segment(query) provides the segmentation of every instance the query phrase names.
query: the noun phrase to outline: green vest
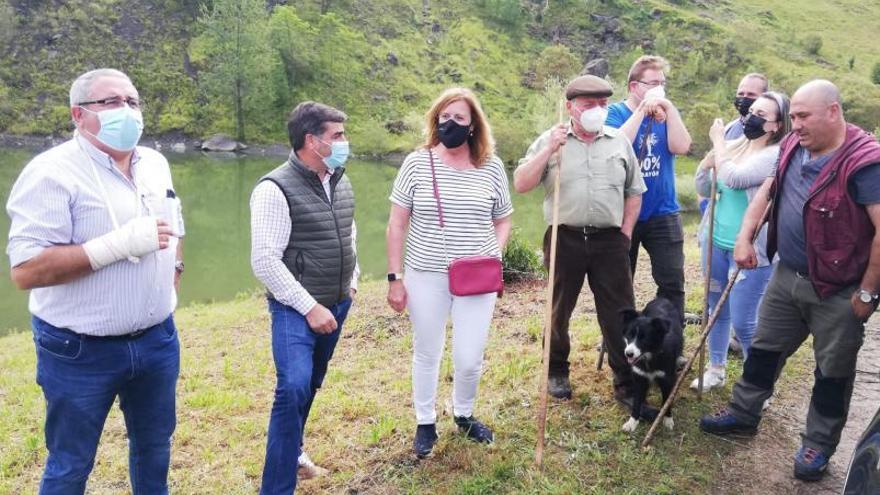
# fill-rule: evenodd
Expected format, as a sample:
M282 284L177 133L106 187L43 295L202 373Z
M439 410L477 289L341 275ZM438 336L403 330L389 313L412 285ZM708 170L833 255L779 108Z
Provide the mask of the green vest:
M306 168L293 153L291 159L260 179L274 182L285 195L289 208L292 228L287 247L281 260L297 280L317 302L327 307L332 306L348 296L355 263L355 254L352 244L352 229L354 210L354 197L350 182L344 175L344 167L336 170L330 178L332 204L328 200L318 174Z

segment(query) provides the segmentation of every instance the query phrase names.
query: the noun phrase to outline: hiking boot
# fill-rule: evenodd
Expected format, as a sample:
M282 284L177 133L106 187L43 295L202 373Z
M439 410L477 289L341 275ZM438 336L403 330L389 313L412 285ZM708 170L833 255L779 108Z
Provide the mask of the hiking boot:
M572 390L568 375L556 375L554 376L549 376L548 381L548 392L552 397L563 400L567 400L572 398Z
M817 481L821 480L825 473L828 465L829 459L823 452L807 447L802 446L795 455L794 460L794 474L795 478L805 481Z
M717 435L753 435L757 433L757 424L750 423L737 418L731 414L727 409L723 409L712 415L706 415L701 418L700 423L700 429L705 432Z
M489 444L493 443L494 439L492 430L472 416L467 417L459 416L454 417L454 422L458 427L460 432L464 433L469 439L479 443L484 443Z
M427 424L423 425L418 425L414 441L414 451L418 459L422 459L431 454L438 437L435 424Z
M319 466L315 465L309 457L307 453L302 452L298 459L297 478L301 480L306 480L327 475L329 472L328 470Z
M703 392L708 391L714 388L719 388L724 386L726 382L726 369L722 366L709 366L704 373L703 378ZM694 390L698 390L699 384L699 378L695 378L690 385L690 388Z

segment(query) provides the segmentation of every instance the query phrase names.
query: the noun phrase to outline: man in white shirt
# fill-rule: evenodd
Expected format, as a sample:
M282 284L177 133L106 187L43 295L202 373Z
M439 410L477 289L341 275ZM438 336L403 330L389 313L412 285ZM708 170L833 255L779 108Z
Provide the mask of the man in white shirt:
M343 127L347 115L336 109L316 102L303 102L294 109L288 122L288 131L292 149L289 160L263 177L255 188L251 198L252 253L251 262L255 275L267 288L269 309L272 319L272 347L277 379L275 397L269 424L266 457L260 494L291 494L296 488L298 463L302 478L314 476L316 468L302 451L303 432L312 402L321 385L356 290L357 276L354 218L354 196L343 166L350 152Z
M74 138L35 157L22 171L10 193L7 208L11 220L8 247L13 282L21 289L31 290L29 301L37 358L37 379L47 402L45 435L48 457L40 486L40 494L83 494L106 417L117 396L125 418L130 450L129 469L133 493L166 494L171 437L175 427L175 393L179 367L179 344L172 315L177 301L175 286L183 269L182 248L183 223L167 160L155 150L136 146L143 130L142 101L128 76L114 69L98 69L79 76L70 89L70 113L76 128Z

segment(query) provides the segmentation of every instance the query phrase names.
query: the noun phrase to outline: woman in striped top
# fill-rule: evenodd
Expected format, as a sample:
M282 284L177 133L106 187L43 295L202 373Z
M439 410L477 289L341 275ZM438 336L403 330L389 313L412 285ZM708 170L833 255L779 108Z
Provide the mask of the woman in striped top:
M397 312L408 309L413 327L413 400L418 424L414 444L415 454L421 458L430 454L437 439L435 403L440 362L445 341L447 322L451 314L453 331L452 350L454 367L453 410L455 424L472 440L485 443L493 442L493 431L472 416L486 342L497 295L493 293L469 296L454 296L449 292L447 267L450 261L464 256L485 255L500 257L510 233L512 208L507 177L502 161L494 154L494 141L486 118L475 95L465 88L452 88L441 94L426 115L426 143L404 160L393 186L391 213L386 234L389 277L388 303ZM441 229L432 178L432 160L434 165L445 227Z

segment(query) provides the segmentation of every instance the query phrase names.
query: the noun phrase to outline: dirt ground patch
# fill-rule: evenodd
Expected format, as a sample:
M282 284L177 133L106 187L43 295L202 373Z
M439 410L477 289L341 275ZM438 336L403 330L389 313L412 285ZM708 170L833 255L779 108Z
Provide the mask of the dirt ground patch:
M847 423L837 452L832 458L825 478L819 483L804 483L793 478L793 455L800 443L800 434L806 417L813 380L807 376L796 380L790 380L781 387L784 391L777 396L763 419L760 432L754 439L736 442L742 447L739 453L731 457L730 462L724 465L713 493L746 495L771 493L779 495L821 494L828 495L840 493L853 450L862 432L873 417L880 402L880 332L880 319L875 315L866 327L865 342L859 354L857 377Z

